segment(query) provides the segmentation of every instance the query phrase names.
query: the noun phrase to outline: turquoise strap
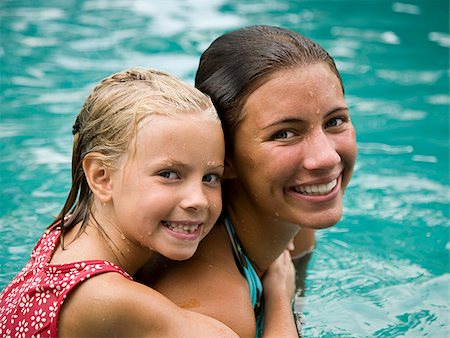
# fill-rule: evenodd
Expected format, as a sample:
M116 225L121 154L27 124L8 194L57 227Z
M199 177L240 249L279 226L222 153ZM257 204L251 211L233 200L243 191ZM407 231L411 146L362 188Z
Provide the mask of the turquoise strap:
M225 218L224 223L233 247L236 259L239 264L238 266L248 282L252 304L255 312L256 324L256 338L261 337L264 323L264 315L262 293L263 295L263 287L260 278L253 267L240 243L234 228L231 222L228 218Z

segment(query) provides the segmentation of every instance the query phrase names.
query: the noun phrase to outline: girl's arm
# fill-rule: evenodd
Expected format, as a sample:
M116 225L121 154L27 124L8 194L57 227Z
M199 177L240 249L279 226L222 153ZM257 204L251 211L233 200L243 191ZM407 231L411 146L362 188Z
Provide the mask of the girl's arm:
M204 315L182 309L156 291L137 282L131 281L116 273L106 273L87 280L74 290L62 307L58 330L58 336L62 338L78 336L119 337L190 337L194 338L225 337L238 337L232 330L219 321Z

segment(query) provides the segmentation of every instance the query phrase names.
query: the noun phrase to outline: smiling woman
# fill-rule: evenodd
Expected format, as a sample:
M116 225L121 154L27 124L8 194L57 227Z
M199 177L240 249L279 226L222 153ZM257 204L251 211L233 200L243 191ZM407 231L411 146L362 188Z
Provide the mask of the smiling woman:
M231 182L232 186L239 189L234 183L239 181L247 196L258 196L252 203L257 214L275 218L277 213L283 216L284 222L307 228L317 229L332 226L340 220L342 213L342 197L351 177L356 156L355 134L339 80L326 63L316 63L311 65L276 72L268 78L266 82L249 95L244 106L245 116L236 131L234 138L234 150L231 157L234 175L240 179ZM242 194L238 194L233 200L238 200Z

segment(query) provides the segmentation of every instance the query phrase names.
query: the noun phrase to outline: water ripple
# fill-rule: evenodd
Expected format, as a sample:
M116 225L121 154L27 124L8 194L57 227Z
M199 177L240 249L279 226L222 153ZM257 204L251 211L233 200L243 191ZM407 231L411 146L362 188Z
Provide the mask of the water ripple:
M446 75L446 72L442 70L436 71L430 71L408 70L403 70L399 71L390 69L381 69L376 71L377 76L382 79L394 82L403 85L431 84L434 84L444 76Z
M416 5L405 3L396 2L392 4L392 10L395 12L410 14L415 15L420 15L421 13L420 7Z
M379 42L390 44L400 44L400 39L394 32L390 31L379 31L366 29L362 29L346 27L341 27L337 26L332 28L331 33L336 36L343 36L347 37L356 38L363 40Z
M351 249L343 250L330 242L322 242L315 253L318 260L308 275L308 284L305 297L297 299L295 307L305 313L306 321L305 336L373 337L390 336L395 333L412 334L425 331L437 333L446 328L448 312L447 300L440 295L448 294L449 273L435 278L426 270L416 264L389 256L388 260L365 253L357 253ZM339 260L333 259L339 251L340 255Z
M403 154L412 153L415 149L411 146L405 145L407 146L393 146L385 144L377 143L363 143L359 142L358 145L358 149L360 153L367 154Z

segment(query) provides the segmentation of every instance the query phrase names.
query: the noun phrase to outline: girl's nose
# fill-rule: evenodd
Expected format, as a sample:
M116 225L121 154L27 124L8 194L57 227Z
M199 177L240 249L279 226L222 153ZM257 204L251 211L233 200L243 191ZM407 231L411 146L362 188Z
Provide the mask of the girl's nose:
M309 135L305 141L306 143L304 148L303 146L303 154L304 158L303 165L305 169L310 170L321 170L319 169L328 170L334 168L337 164L341 162L341 158L336 149L334 142L322 129Z
M185 196L183 198L181 203L181 207L186 210L198 211L200 210L207 209L209 205L208 199L204 191L202 184L192 184L187 187L184 191Z

